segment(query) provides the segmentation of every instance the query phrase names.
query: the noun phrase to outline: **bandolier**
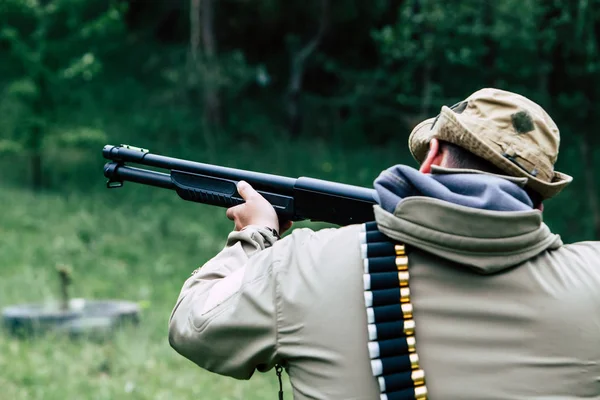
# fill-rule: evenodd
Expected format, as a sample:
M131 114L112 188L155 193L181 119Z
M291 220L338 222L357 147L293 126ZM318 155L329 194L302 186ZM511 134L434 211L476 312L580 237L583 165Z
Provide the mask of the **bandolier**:
M410 296L408 262L408 257L405 245L394 241L379 231L375 222L365 223L360 234L361 251L364 267L364 294L368 323L367 329L369 338L368 347L373 375L377 380L381 395L380 400L427 400L427 390L425 384L425 374L419 365L419 358L416 351L415 326Z

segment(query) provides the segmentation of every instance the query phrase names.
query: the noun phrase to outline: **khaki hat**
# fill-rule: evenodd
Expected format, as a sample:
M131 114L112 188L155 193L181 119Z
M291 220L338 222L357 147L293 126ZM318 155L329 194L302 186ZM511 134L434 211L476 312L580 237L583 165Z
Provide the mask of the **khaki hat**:
M485 88L474 93L466 99L451 108L443 106L439 115L422 122L414 128L409 137L409 148L414 158L421 164L426 158L432 138L452 143L488 161L509 175L528 178L527 186L538 193L545 199L552 197L558 193L572 181L572 177L553 170L559 151L560 136L558 127L542 107L521 95L493 88Z

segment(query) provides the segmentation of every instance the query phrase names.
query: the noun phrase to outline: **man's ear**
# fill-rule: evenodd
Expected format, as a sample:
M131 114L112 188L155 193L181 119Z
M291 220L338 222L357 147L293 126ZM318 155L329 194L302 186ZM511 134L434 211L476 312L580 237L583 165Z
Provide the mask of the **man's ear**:
M431 165L440 165L443 159L443 155L440 150L440 144L437 139L433 138L429 144L429 151L426 158L421 165L419 171L423 173L431 173Z

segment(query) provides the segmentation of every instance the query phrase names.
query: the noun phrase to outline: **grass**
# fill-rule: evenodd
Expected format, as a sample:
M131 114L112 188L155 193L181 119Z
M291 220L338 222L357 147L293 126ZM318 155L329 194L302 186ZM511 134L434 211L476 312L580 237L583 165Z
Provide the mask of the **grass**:
M274 373L256 377L249 382L240 382L204 372L174 352L167 342L167 321L182 283L193 269L221 248L230 225L220 212L173 199L167 199L134 204L125 202L114 192L89 197L82 195L33 195L25 191L3 189L0 195L0 203L4 205L0 220L0 306L54 300L59 296L56 265L70 265L74 271L73 296L97 299L119 298L138 302L143 308L140 325L118 332L112 340L101 342L69 340L59 336L48 336L33 340L18 340L3 332L0 336L0 399L24 399L260 399L276 396L277 384ZM149 187L145 194L151 195Z

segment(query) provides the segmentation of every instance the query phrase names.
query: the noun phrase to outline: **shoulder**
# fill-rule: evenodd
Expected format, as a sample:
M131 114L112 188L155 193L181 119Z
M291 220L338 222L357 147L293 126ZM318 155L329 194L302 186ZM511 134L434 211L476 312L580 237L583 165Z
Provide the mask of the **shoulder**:
M597 267L598 272L600 272L600 242L596 241L584 241L565 245L564 245L550 253L553 257L560 257L560 259L568 260L573 265L593 267Z
M307 228L296 228L288 235L276 243L274 247L274 251L282 250L296 252L316 251L331 245L338 245L349 244L354 242L358 242L361 229L361 225L351 225L346 227L334 228L326 228L318 230L314 230Z
M360 253L360 239L361 225L351 225L346 227L321 229L317 231L305 228L298 228L276 243L272 249L277 260L276 269L276 274L285 281L284 285L292 285L297 289L302 287L313 288L320 286L329 286L331 282L336 280L355 279L354 274L362 273ZM345 270L344 277L339 276L340 267ZM351 268L354 264L358 268Z
M600 242L592 241L588 241L564 245L556 249L547 251L530 262L535 265L533 270L538 279L547 284L554 283L550 286L566 289L578 293L582 296L592 295L600 301L600 256Z
M584 251L600 252L600 241L581 241L583 242L578 242L570 244L566 244L561 247L564 249L580 251Z

